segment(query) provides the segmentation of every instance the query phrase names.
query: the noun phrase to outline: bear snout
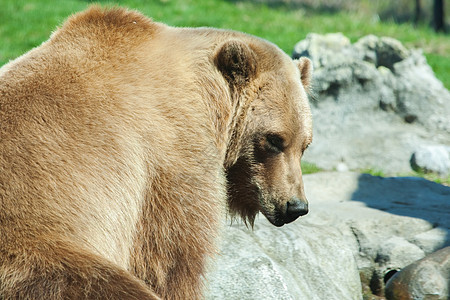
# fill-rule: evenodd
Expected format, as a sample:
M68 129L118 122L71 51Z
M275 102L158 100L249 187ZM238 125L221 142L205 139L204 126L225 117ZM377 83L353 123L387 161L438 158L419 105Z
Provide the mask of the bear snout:
M308 205L307 201L301 200L297 197L293 197L290 201L287 202L286 207L285 218L285 223L289 223L295 220L299 217L307 214L308 212Z
M306 215L308 212L308 203L306 200L302 200L297 197L292 197L285 205L276 209L272 213L262 210L262 212L271 223L275 226L280 227L291 222L295 221L298 217Z

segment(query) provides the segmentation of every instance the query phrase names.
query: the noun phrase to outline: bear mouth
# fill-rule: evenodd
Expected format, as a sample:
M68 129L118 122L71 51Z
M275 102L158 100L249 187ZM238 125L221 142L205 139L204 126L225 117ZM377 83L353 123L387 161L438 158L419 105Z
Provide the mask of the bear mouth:
M285 208L284 210L280 209L276 209L272 212L268 212L262 209L261 210L262 213L271 224L277 227L281 227L286 224L288 224L295 221L296 220L300 217L306 214L307 213L301 213L301 212L294 214L290 214Z
M307 214L307 204L299 205L292 205L293 209L288 209L289 205L289 200L286 205L278 205L273 203L281 203L286 202L281 200L277 201L274 197L270 197L269 195L265 195L259 185L256 185L258 193L259 206L259 210L266 218L271 224L277 227L281 227L284 225L292 222L304 215ZM297 198L297 202L301 203Z
M281 227L286 224L283 220L276 219L273 221L269 219L269 220L273 225L277 227Z
M271 224L277 227L281 227L287 223L281 215L281 214L277 212L273 213L267 213L263 211L261 211L262 213Z
M270 197L269 200L265 199L264 194L261 188L258 188L259 195L258 195L260 207L259 211L262 213L271 224L277 227L281 227L286 224L285 219L283 216L282 210L274 205L269 205L272 207L267 208L265 203L273 203L276 201Z

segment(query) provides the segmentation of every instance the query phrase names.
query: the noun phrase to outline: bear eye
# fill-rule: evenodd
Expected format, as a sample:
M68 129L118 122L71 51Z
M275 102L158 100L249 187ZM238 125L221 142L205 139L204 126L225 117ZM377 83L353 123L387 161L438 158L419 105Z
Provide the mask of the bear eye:
M284 143L284 139L280 136L276 134L268 134L266 137L266 142L267 140L266 146L267 150L271 152L278 153L282 152L285 148Z

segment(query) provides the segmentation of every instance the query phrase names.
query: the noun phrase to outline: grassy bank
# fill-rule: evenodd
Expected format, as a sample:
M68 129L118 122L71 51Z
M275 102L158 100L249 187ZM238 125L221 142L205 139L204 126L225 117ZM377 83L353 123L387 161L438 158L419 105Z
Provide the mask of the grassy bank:
M449 36L435 33L426 26L415 28L409 24L400 25L392 23L381 22L376 18L362 11L346 12L319 12L312 10L285 8L281 7L273 8L247 2L240 2L220 0L122 0L120 1L99 1L103 4L108 5L115 4L139 10L156 20L175 26L208 26L233 29L246 32L263 37L279 45L286 53L290 54L296 42L304 38L310 32L322 33L341 32L354 41L365 35L370 34L393 37L410 47L418 47L423 48L430 64L435 71L438 78L450 89L450 42ZM51 0L0 0L2 7L0 11L0 65L18 56L47 39L49 35L69 14L85 9L92 1L72 0L57 1Z

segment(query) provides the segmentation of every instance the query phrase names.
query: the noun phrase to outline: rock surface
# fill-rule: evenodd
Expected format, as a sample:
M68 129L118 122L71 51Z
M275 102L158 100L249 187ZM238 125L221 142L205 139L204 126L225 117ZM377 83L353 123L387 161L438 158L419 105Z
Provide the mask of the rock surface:
M414 170L426 173L428 172L432 172L444 175L450 174L450 147L440 146L422 146L414 152L411 158L411 165Z
M386 286L386 298L389 300L416 299L425 299L446 300L450 298L449 288L450 284L450 247L446 247L406 267L402 270L394 275L388 282Z
M397 40L385 37L366 36L353 44L343 34L329 34L325 35L311 34L294 47L293 57L307 56L312 59L314 67L314 95L313 99L314 141L304 159L328 170L336 169L341 162L352 170L370 168L394 174L403 173L411 171L410 162L411 155L423 145L437 145L450 146L450 93L434 75L420 51L407 49Z
M260 216L253 231L240 224L225 226L220 255L215 260L207 277L208 285L205 299L362 299L360 275L364 284L369 285L373 292L381 295L384 289L384 282L392 270L397 271L437 250L450 245L450 188L419 178L382 178L350 172L323 172L304 176L305 187L310 204L310 214L295 222L278 229Z
M211 285L207 299L313 299L361 299L361 286L357 266L352 252L346 241L341 239L341 232L337 229L320 226L307 226L300 223L279 230L264 219L260 218L252 231L244 226L234 225L226 229L221 254L214 267L216 271L208 279Z

